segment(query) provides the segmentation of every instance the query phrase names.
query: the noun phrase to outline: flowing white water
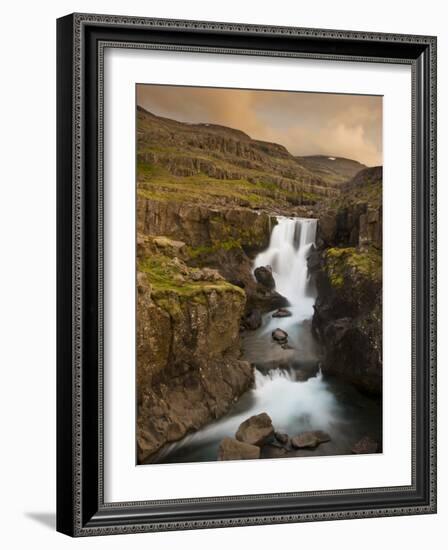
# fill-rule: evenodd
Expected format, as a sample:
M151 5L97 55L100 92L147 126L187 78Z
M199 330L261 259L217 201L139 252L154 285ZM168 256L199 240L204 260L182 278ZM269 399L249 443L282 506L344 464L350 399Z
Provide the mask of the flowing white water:
M302 431L319 429L327 431L338 444L353 436L353 426L348 426L342 415L342 410L333 390L323 379L321 372L305 381L301 381L296 373L305 367L318 365L318 354L310 326L316 296L307 270L307 258L315 241L317 220L311 219L279 217L272 231L268 248L254 259L254 269L261 266L271 266L277 292L288 299L291 316L282 318L272 318L272 311L263 316L262 326L254 331L246 331L243 337L243 357L257 367L255 374L255 387L244 395L228 415L165 449L157 460L164 462L216 460L219 444L225 436L234 437L239 425L250 416L265 412L271 417L275 429L293 435ZM285 349L271 339L271 331L279 327L288 333L289 349ZM334 454L348 451L343 446L338 448L334 441L327 444L327 453ZM325 455L324 444L320 450ZM279 364L288 368L278 368Z
M254 263L254 268L269 265L272 269L277 291L288 299L292 307L300 309L302 318L312 318L315 295L309 287L309 277L307 265L307 258L311 248L315 243L317 224L317 220L311 219L278 217L277 224L272 231L268 249L257 256Z
M272 231L269 245L266 250L257 255L254 261L254 271L257 267L268 266L272 269L276 290L289 301L290 317L278 318L272 317L272 312L264 316L261 329L249 335L246 343L247 359L257 364L257 356L263 355L261 347L266 347L266 338L269 342L271 332L277 328L284 330L288 333L288 342L301 356L302 360L316 359L315 341L312 337L309 324L313 315L316 294L308 273L307 258L315 242L317 224L317 220L312 219L279 217ZM271 341L270 356L274 359L282 360L286 355L282 349Z
M183 449L191 453L192 457L202 457L202 460L215 459L219 443L226 436L233 438L241 423L251 416L265 412L269 414L277 431L293 434L312 429L319 429L330 432L335 416L338 412L338 406L335 398L322 380L322 373L304 382L296 382L293 373L284 370L276 369L265 375L256 370L255 377L255 388L247 393L232 414L186 437L180 442L173 445L165 450L165 455L175 451L178 456L182 454Z

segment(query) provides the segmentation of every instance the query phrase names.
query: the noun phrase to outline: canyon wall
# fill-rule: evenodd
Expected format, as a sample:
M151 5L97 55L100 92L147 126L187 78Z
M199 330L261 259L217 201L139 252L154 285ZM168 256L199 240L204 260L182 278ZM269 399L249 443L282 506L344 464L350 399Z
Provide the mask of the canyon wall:
M182 259L186 247L184 243L166 238L153 238L139 235L138 241L137 292L137 396L138 406L137 441L139 462L146 461L166 444L178 440L190 432L223 415L229 408L253 383L253 370L249 363L240 360L239 328L245 305L245 294L240 288L226 282L214 269L189 268Z
M382 212L381 203L382 169L378 167L363 170L345 186L341 195L334 204L326 207L319 219L317 248L308 259L309 268L314 276L318 293L313 320L313 331L325 348L325 359L322 366L324 373L335 375L355 385L363 391L374 394L380 394L382 390Z

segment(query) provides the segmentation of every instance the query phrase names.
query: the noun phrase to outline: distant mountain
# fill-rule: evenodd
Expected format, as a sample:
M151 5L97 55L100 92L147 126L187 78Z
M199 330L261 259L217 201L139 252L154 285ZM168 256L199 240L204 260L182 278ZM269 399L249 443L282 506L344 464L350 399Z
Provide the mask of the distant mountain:
M331 185L338 185L346 182L350 180L358 173L366 167L366 166L354 160L341 157L336 157L321 155L313 155L311 156L304 156L296 157L297 161L315 175L318 176Z

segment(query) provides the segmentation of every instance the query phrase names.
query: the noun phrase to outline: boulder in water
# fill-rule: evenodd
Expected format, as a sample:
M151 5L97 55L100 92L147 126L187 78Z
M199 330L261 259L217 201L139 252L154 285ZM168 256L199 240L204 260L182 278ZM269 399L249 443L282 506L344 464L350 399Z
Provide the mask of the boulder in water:
M275 281L272 274L272 270L271 266L259 266L254 271L255 280L262 285L268 289L273 290L275 287Z
M233 438L226 437L221 442L218 451L218 460L235 460L256 459L260 458L260 447L239 441Z
M243 321L243 324L246 329L251 330L255 330L259 328L261 326L262 322L262 316L260 310L254 308L251 312L246 315Z
M255 292L247 292L248 301L248 305L253 308L259 309L263 314L276 309L287 306L289 305L289 301L283 296L276 291L268 289L260 284L255 284Z
M322 251L318 250L313 246L309 253L309 254L307 258L307 265L309 272L314 273L320 269L321 268L322 258Z
M281 318L288 317L292 316L292 312L287 309L283 308L280 308L276 310L272 315L273 318Z
M288 334L280 328L276 328L272 333L272 339L278 343L281 344L286 344L286 343L288 339Z
M353 454L370 454L377 453L379 447L378 442L374 440L368 436L365 436L358 441L352 448L351 450Z
M243 422L239 427L235 437L238 441L246 443L251 445L262 446L265 442L271 438L274 433L274 430L271 419L267 413L261 413L261 414L253 416Z
M321 430L314 430L316 431L312 432L319 441L319 443L323 443L331 441L331 438L328 433Z
M329 435L325 432L318 430L316 431L312 431L304 432L298 435L291 438L291 443L292 447L299 449L304 448L315 448L321 443L327 442L331 439Z
M319 443L318 439L310 432L305 432L301 434L291 438L291 443L292 447L300 449L303 448L316 448Z

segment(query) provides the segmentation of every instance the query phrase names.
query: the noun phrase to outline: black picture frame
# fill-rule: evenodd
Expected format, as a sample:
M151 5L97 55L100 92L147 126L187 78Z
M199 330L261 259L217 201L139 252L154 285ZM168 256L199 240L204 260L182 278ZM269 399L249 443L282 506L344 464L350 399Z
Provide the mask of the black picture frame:
M436 512L436 37L222 23L152 19L109 15L71 14L57 21L57 363L57 530L70 536L85 536L181 529L188 529L432 513ZM180 50L356 61L409 64L412 69L412 142L413 231L412 286L413 291L412 354L413 381L412 386L412 485L403 487L238 496L152 502L150 493L146 502L104 503L102 472L102 404L103 400L102 329L103 194L102 181L102 57L105 47L112 44L118 47L138 48L144 46Z

